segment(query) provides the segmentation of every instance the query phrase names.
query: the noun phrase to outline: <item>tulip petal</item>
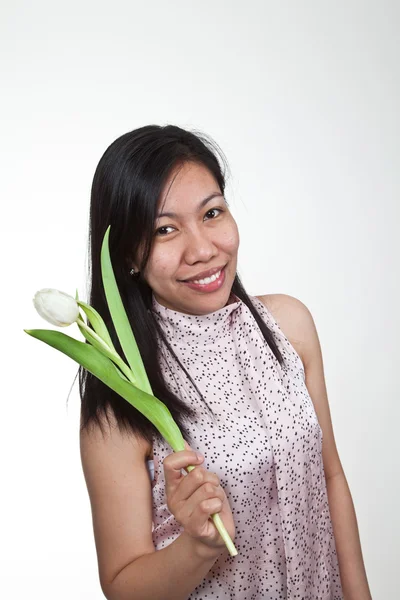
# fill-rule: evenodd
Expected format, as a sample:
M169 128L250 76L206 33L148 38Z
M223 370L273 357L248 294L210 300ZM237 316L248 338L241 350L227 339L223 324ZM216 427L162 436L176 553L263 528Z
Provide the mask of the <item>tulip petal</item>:
M106 326L102 318L98 312L92 307L86 303L82 301L77 300L77 304L82 308L88 318L91 325L94 330L102 339L112 350L116 351Z
M142 359L120 296L112 266L109 251L109 239L110 225L107 229L103 239L101 251L101 265L103 284L108 306L117 335L128 363L136 379L139 388L151 394L153 393L144 367Z
M74 298L68 294L52 288L43 288L34 295L33 302L35 307L40 316L53 325L60 327L65 327L70 325L76 321L79 315L79 308Z
M183 437L167 406L158 399L138 388L120 376L117 368L111 360L104 355L95 347L75 339L61 332L50 330L33 329L35 330L23 330L28 334L40 340L57 349L77 362L101 381L120 395L145 416L152 423L171 446L175 452L185 449Z

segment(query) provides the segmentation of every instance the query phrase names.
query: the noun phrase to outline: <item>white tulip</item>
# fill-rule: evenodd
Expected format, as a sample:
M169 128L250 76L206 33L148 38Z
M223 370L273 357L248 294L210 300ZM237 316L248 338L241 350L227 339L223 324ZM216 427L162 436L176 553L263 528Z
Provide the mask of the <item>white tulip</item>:
M52 324L61 327L68 326L77 321L79 314L79 307L75 299L69 295L56 289L44 288L36 293L33 300L34 305L39 315Z

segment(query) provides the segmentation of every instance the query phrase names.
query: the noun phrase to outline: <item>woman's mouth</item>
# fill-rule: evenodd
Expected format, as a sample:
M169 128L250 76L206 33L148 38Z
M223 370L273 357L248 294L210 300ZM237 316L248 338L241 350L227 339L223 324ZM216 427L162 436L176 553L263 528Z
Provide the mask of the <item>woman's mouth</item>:
M181 282L192 289L203 292L212 292L219 289L223 284L225 280L225 266L220 271L210 276L203 279L187 281Z

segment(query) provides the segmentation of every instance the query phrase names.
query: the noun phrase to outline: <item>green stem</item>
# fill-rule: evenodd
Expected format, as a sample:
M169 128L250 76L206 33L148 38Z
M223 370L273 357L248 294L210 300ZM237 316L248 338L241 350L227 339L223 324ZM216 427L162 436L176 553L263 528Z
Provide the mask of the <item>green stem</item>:
M112 350L96 332L85 324L82 318L78 317L76 322L93 336L100 345L105 350L107 354L126 376L131 383L137 386L137 383L130 368L126 365L118 354ZM238 553L218 513L211 515L210 519L212 519L228 550L231 556L236 556ZM194 466L189 466L185 469L188 473L195 468Z
M119 355L111 349L97 333L91 328L79 317L76 322L83 328L90 333L91 336L95 338L102 347L106 350L108 355L113 361L120 369L125 375L132 384L137 385L137 383L130 368L126 365Z

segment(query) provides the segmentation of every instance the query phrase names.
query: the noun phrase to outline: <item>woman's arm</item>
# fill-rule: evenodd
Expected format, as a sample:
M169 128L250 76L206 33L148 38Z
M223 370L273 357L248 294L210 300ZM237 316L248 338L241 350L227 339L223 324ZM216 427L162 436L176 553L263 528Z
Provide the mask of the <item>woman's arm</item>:
M352 499L345 475L342 471L326 480L330 511L340 571L344 600L372 600L363 559L356 516Z
M259 297L272 313L285 335L301 357L305 372L305 382L314 406L323 435L323 460L331 518L333 527L343 591L345 600L371 600L367 578L363 560L356 516L351 495L338 453L335 442L324 375L323 362L319 339L313 318L307 307L296 298L282 294Z
M97 427L80 433L80 447L83 470L90 498L101 588L107 600L185 600L201 582L225 548L213 549L197 542L183 531L177 539L165 548L155 551L152 539L152 496L150 479L145 462L147 449L146 444L130 435L120 432L110 412L111 430L103 436Z
M222 552L204 548L183 531L176 540L163 549L143 555L122 569L112 582L102 585L103 593L108 600L185 600L202 581Z
M325 381L322 354L316 328L311 314L305 306L300 304L298 308L302 323L302 337L303 343L302 354L305 370L305 383L312 399L323 434L323 456L328 498L343 591L345 600L372 600L363 559L356 515L349 487L339 458L334 436Z

